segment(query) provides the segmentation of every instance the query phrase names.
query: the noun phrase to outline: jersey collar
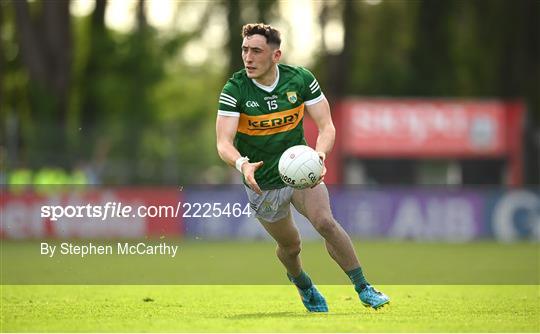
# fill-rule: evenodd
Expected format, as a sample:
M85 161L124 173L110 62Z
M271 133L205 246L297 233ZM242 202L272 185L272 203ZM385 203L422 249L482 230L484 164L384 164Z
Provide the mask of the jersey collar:
M275 89L279 81L280 76L280 72L278 64L276 64L276 68L277 72L276 78L273 84L269 86L264 85L259 83L254 79L251 79L254 84L258 87L265 91L270 93L271 92Z

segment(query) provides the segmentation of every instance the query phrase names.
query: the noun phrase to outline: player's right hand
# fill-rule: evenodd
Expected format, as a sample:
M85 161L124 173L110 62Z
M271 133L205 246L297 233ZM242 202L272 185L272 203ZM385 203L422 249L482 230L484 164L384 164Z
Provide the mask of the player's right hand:
M246 182L251 189L257 193L257 194L262 195L262 192L255 179L255 171L260 168L263 164L263 161L253 163L247 162L243 163L241 168Z

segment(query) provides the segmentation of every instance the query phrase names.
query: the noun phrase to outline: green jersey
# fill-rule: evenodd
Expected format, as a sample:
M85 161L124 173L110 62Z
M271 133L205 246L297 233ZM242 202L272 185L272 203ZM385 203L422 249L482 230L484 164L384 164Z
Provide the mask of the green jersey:
M314 75L306 68L277 64L277 79L272 86L264 86L252 79L248 78L244 69L235 73L226 83L220 95L218 114L224 116L239 117L238 129L233 143L242 156L247 156L251 162L263 161L265 163L255 172L255 178L261 189L265 190L280 188L285 186L279 175L278 168L278 163L282 153L289 147L296 145L306 144L303 128L304 107L323 101L324 96Z

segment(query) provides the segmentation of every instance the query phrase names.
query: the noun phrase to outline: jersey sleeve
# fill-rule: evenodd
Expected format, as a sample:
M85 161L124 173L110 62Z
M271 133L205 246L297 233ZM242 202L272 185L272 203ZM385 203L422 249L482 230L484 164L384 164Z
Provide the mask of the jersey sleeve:
M304 102L306 106L312 105L317 103L324 99L324 94L323 94L318 82L312 73L308 70L306 68L300 67L300 71L304 82L304 89L303 94Z
M238 88L229 80L225 85L219 97L218 115L225 116L240 117L240 100L239 96L240 96Z

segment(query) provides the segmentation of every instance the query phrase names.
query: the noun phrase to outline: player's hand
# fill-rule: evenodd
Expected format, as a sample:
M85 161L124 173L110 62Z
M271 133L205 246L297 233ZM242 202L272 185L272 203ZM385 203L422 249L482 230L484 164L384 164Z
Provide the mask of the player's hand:
M259 161L254 163L246 162L242 165L241 169L247 184L251 189L257 193L257 194L262 195L262 192L255 179L255 171L260 168L263 164L263 161Z
M319 184L323 181L327 171L325 164L326 154L323 152L317 152L321 160L323 167L323 171L322 169L321 175L319 179L316 184L311 187L312 188L316 187Z

